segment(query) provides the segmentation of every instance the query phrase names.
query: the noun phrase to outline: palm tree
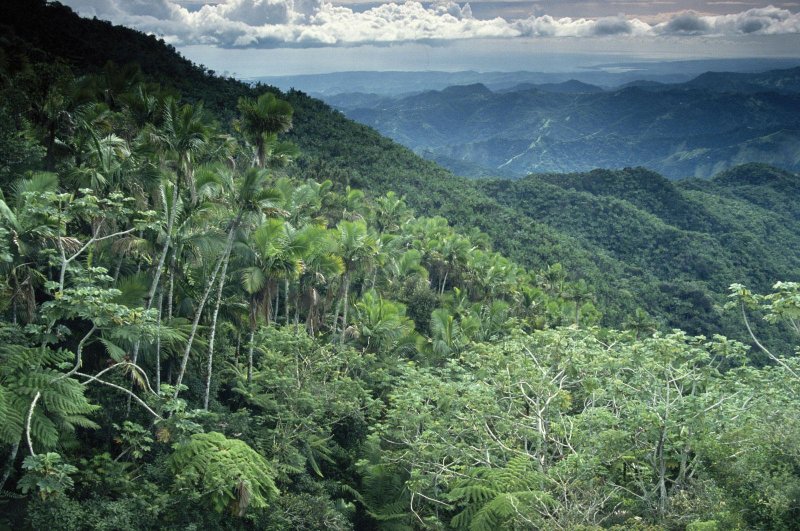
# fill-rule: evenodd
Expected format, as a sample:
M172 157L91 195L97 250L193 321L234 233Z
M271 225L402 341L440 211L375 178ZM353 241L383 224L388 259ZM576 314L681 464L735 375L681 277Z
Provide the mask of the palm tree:
M576 327L580 325L580 313L583 305L594 300L594 294L589 286L583 278L578 281L570 285L564 297L567 301L572 301L575 306L575 311L574 318Z
M338 231L327 229L322 223L312 223L302 227L298 232L297 236L305 240L302 250L303 271L297 279L297 288L295 308L295 324L299 323L299 311L302 305L306 310L306 327L309 335L314 335L319 329L320 324L325 321L324 314L326 305L323 301L323 294L332 284L333 280L341 275L344 270L344 263L338 254Z
M301 258L293 254L288 247L286 223L279 219L269 219L252 233L251 240L252 264L241 271L242 287L249 296L250 314L250 334L248 352L248 382L251 381L253 361L254 337L257 326L259 308L263 313L265 321L268 327L272 318L272 301L277 289L277 280L301 274L303 265Z
M245 97L239 98L238 107L241 114L237 126L248 142L256 148L255 165L259 168L265 168L269 159L270 147L274 153L286 151L288 147L277 142L277 135L288 131L292 125L293 109L289 103L279 99L272 93L264 93L256 99Z
M651 318L643 308L637 308L632 315L629 315L623 322L623 328L634 332L635 339L637 340L644 335L650 335L655 332L658 328L656 321Z
M410 336L414 330L414 323L406 315L406 309L404 305L390 300L386 300L373 290L365 293L361 300L354 305L356 326L360 340L365 343L365 348L369 349L374 352L381 352L385 353L392 352L404 338Z
M194 105L187 104L181 105L173 98L167 98L163 106L162 115L162 125L156 130L151 132L150 137L154 144L160 147L165 159L171 163L178 176L179 180L184 182L189 188L192 205L196 204L198 200L194 177L195 160L207 146L212 130L211 123L201 103Z
M366 265L374 258L376 247L376 239L369 233L366 223L362 221L349 221L343 220L337 226L339 234L339 255L343 258L344 270L342 281L343 311L341 338L344 342L347 325L347 318L349 301L348 299L352 275L358 265ZM336 317L338 320L338 311Z
M255 169L249 169L240 177L232 203L238 207L235 211L235 217L228 221L226 229L226 239L224 248L221 254L217 259L213 270L207 282L207 286L197 304L191 330L181 362L180 368L176 382L174 397L177 398L182 380L185 373L194 338L197 332L205 304L218 278L222 282L224 277L218 277L221 270L226 269L234 242L234 238L245 215L256 211L263 206L272 205L273 195L266 189L267 183L267 172ZM212 328L216 328L216 322L212 322Z
M440 280L440 284L439 295L443 294L450 274L455 273L466 267L471 254L475 249L467 238L452 234L439 241L437 253L441 260L442 266L444 273Z
M174 223L178 212L180 182L183 181L189 185L192 205L196 205L198 200L194 178L194 160L205 147L211 132L210 122L201 104L193 106L188 104L180 106L175 98L166 98L162 110L161 128L156 129L151 127L145 134L146 140L160 152L162 161L172 165L176 176L174 183L170 182L168 173L161 181L158 192L165 214L166 224L163 242L159 257L154 268L150 287L145 298L145 309L149 310L152 306L168 253L172 244ZM136 341L133 349L132 360L136 363L140 342ZM166 193L171 184L172 190L171 201Z
M13 245L10 250L10 262L0 261L0 273L5 273L12 310L12 321L16 323L19 317L26 324L34 319L36 308L36 289L44 284L46 277L40 270L46 270L46 265L40 262L42 249L54 246L53 237L48 221L39 215L33 214L27 207L30 193L56 192L58 185L58 177L52 173L37 173L26 179L19 180L12 185L13 196L8 204L0 190L0 223L10 234Z
M548 266L546 269L539 274L539 283L545 291L552 296L560 296L563 292L566 279L566 273L561 264L557 263Z
M397 232L411 219L412 215L411 211L406 204L403 198L398 198L394 192L390 191L384 196L378 198L375 202L375 207L373 211L373 219L376 230L381 233L392 233Z

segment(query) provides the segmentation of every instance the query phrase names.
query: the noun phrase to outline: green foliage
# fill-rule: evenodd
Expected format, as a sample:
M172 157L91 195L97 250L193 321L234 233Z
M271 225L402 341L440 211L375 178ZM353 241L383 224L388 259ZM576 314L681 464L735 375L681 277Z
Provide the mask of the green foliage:
M257 522L258 528L270 531L280 531L288 529L300 531L315 531L323 529L334 531L344 531L354 529L346 516L337 510L330 501L320 496L315 496L306 493L296 494L289 493L281 496L273 503L268 514L260 518Z
M547 514L548 509L555 505L555 501L543 488L544 478L528 456L520 456L512 459L502 468L480 468L471 470L469 478L455 480L448 494L448 499L458 505L465 506L463 510L453 517L451 524L455 529L468 529L472 531L490 531L500 528L537 528L543 525L544 520L540 514Z
M262 360L253 373L251 383L240 380L234 390L242 396L255 416L253 428L254 447L275 457L278 463L276 471L281 481L288 481L292 476L309 472L318 476L328 476L323 470L334 464L333 456L342 451L341 446L358 447L363 437L353 425L356 419L371 420L379 405L370 395L364 380L380 378L378 374L369 375L367 371L372 357L348 348L336 350L330 345L321 345L301 330L286 327L266 329L258 341L265 346Z
M706 521L697 521L689 523L686 528L686 531L719 531L719 525L717 521L713 520L708 520Z
M141 459L145 454L151 450L154 440L150 435L150 431L145 429L141 425L128 421L124 421L122 428L114 423L113 427L121 432L115 442L125 447L123 454L129 453L131 457L135 460Z
M175 474L177 489L191 489L199 497L208 497L214 509L219 512L229 510L232 514L242 517L250 506L257 509L266 507L279 494L273 480L273 471L269 462L242 441L228 438L217 432L194 434L188 442L177 444L170 460L170 466Z
M23 493L34 492L43 500L62 495L73 487L74 483L70 475L77 473L79 468L63 462L60 454L49 452L45 454L31 455L25 458L22 468L27 471L17 484Z
M359 339L372 352L392 353L404 342L413 350L413 342L408 341L414 330L414 324L406 316L406 309L404 305L385 299L374 291L368 291L355 305L354 319Z
M796 271L796 178L768 168L748 165L707 181L671 182L640 168L478 183L457 178L296 91L287 94L216 78L184 61L155 39L99 21L81 21L58 3L10 1L7 12L14 28L0 43L17 64L2 76L0 151L20 148L0 170L0 432L3 493L21 490L27 495L3 497L4 518L14 527L227 529L472 528L648 529L696 527L790 529L798 519L796 330L800 309ZM70 41L74 72L56 60L64 34L82 36ZM715 333L721 331L753 341L763 356ZM137 58L142 68L103 66L108 58ZM719 311L725 285L736 284L727 315ZM302 157L279 137L291 125ZM152 78L183 88L185 98L154 84Z
M359 502L364 505L369 516L375 520L378 528L388 530L408 528L411 524L411 515L406 511L410 504L410 492L406 485L408 478L407 472L401 468L395 466L365 461L360 464L362 478L360 491L355 493Z
M41 405L33 411L30 424L31 439L40 448L53 449L61 437L74 431L76 427L91 428L98 426L86 416L98 410L98 406L91 404L85 394L85 387L73 378L63 378L59 368L73 359L73 354L67 351L51 349L47 347L29 347L7 343L0 345L0 421L0 440L8 444L16 443L23 435L26 419L32 402L38 393Z

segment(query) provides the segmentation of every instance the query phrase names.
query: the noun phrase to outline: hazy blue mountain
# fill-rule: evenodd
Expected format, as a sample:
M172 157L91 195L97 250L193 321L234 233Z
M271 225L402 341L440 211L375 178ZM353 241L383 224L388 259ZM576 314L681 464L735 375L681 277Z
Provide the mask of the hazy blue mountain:
M577 81L546 85L518 85L516 90L493 91L485 84L469 84L395 98L373 95L341 95L328 100L348 116L375 129L459 174L471 176L523 176L530 173L586 171L597 167L614 168L641 166L660 172L670 178L707 177L738 164L762 161L789 170L800 170L800 68L751 74L735 73L708 73L681 84L640 83L609 91Z
M541 84L525 83L516 86L509 89L505 89L497 90L497 92L516 92L524 90L539 90L545 92L578 94L585 93L593 93L604 92L603 88L598 86L572 79L567 81L559 83L545 83Z
M800 64L800 52L797 58L783 58L779 59L751 58L700 60L596 63L597 57L585 57L579 62L592 65L553 72L520 71L514 72L486 72L466 71L452 72L430 71L390 71L386 72L358 71L282 76L264 76L253 78L246 81L267 83L283 90L294 88L316 96L327 98L332 95L346 93L370 93L393 96L430 90L440 90L448 86L482 83L494 91L511 89L522 84L559 84L572 80L607 88L619 87L625 84L644 80L672 84L686 82L699 75L711 71L738 72L742 73L791 68ZM565 58L565 64L574 63L576 58Z
M706 90L745 93L774 92L791 94L800 92L800 66L791 69L775 70L755 74L728 72L706 72L683 85L689 88L702 89Z

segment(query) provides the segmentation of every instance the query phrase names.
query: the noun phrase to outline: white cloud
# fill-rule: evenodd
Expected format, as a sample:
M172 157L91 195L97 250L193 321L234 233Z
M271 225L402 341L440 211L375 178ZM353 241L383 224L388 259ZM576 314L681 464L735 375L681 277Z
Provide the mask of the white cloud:
M428 42L483 38L554 37L640 37L716 35L720 36L790 34L800 34L800 14L771 6L725 15L703 15L690 11L677 13L658 23L649 23L637 18L622 16L595 18L560 18L536 14L523 19L510 21L500 18L481 20L474 18L469 4L460 5L448 0L444 0L427 7L416 1L383 4L361 11L334 5L327 0L229 0L190 11L175 0L65 0L84 16L95 16L161 36L178 45L209 44L224 47L298 47L344 45L383 44L419 41Z

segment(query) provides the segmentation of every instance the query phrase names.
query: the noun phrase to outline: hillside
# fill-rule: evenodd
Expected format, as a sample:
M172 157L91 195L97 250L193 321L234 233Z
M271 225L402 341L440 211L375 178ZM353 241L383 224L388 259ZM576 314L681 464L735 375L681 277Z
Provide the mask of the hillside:
M671 178L706 177L739 164L751 162L769 163L791 171L800 170L800 153L794 148L800 137L800 100L796 69L754 74L705 74L685 84L666 85L634 84L606 92L584 84L522 85L510 90L492 91L479 84L396 97L392 99L339 95L330 100L350 118L370 126L427 158L439 161L455 171L474 176L489 174L523 176L530 173L586 171L597 168L647 167Z
M533 192L523 187L544 187L538 178L530 178L525 184L481 183L454 176L446 170L419 157L370 128L347 119L327 105L295 90L284 95L294 108L294 128L287 136L298 144L303 154L295 169L299 176L332 180L339 186L352 185L376 196L395 190L421 215L441 215L463 230L479 229L487 234L496 249L532 269L541 270L554 263L563 263L571 279L585 278L594 288L607 325L618 325L640 305L666 325L706 334L720 332L744 338L739 323L728 322L713 310L730 282L745 281L764 291L776 279L791 279L796 275L796 255L776 241L766 241L764 251L785 258L779 262L733 259L725 248L742 249L751 238L746 219L733 220L723 229L710 216L700 216L695 224L686 221L693 209L686 207L686 200L676 201L677 188L652 172L628 171L581 174L587 182L602 176L602 187L618 182L601 197L587 202L582 190L543 188L536 191L538 206L532 209L522 199ZM155 80L169 80L192 101L202 98L209 109L221 109L222 119L232 118L238 96L259 92L236 80L224 80L194 68L169 47L131 30L114 27L115 38L102 37L109 59L129 58L131 49L149 49L140 63L145 74ZM52 25L86 36L112 27L100 21L82 21L65 10L41 24L29 24L36 19L36 3L21 2L15 20L15 34L32 39L35 48L58 57L63 48L47 36ZM492 115L494 93L480 84L421 95L431 116L439 116L449 124L460 123L457 101L470 101L473 112ZM603 223L577 223L561 210L574 207L581 216L599 220L605 213L610 200L621 206L613 225L625 235L624 246L612 229L594 230ZM544 104L557 97L570 102L581 95L544 93L536 91L503 95ZM760 188L741 189L742 199L713 186L706 193L725 194L726 200L760 201ZM646 107L651 100L642 90L630 89L620 93L586 95L591 98L612 98L623 94ZM105 62L100 55L89 55L88 60L77 65L78 69L99 70ZM589 106L595 112L614 115L613 107ZM756 202L755 217L774 216ZM575 181L575 176L545 178L548 182ZM576 156L570 149L559 160L566 164ZM792 98L776 96L776 104L788 105ZM701 123L704 116L692 116L693 123ZM619 152L618 146L604 151L610 154ZM636 121L631 115L624 122L635 125ZM631 202L631 193L638 193L640 198ZM640 249L652 249L650 258ZM752 120L763 120L754 111ZM66 22L57 24L58 17L65 17ZM797 205L791 196L785 203ZM686 97L676 93L676 102ZM641 183L632 187L632 177ZM790 117L797 112L784 109ZM711 253L708 261L704 248ZM735 121L733 112L727 120Z
M775 70L759 73L707 72L687 82L683 86L690 88L722 92L749 93L773 92L787 94L795 94L800 92L800 67L787 69Z
M518 180L461 179L304 94L222 80L176 57L174 50L146 36L77 17L57 4L18 0L13 28L3 23L0 52L0 530L205 530L458 531L521 529L639 530L794 529L800 500L800 438L797 342L798 175L768 166L745 164L706 180L673 181L643 168L529 176ZM75 52L87 35L113 48L139 49L142 61L121 66ZM449 91L479 101L490 90L477 84ZM764 341L753 349L718 332Z

